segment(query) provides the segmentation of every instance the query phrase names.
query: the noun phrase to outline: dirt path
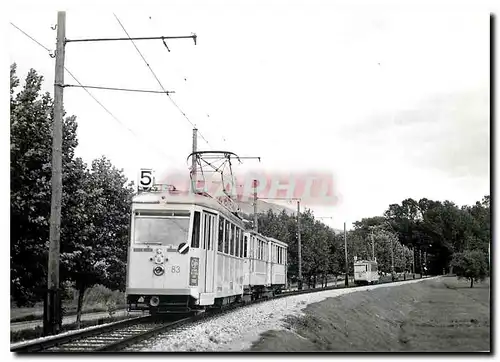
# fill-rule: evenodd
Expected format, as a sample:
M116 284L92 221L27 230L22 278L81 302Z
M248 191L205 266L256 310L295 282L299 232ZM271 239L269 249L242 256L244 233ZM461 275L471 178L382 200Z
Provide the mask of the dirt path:
M429 352L490 351L490 317L489 282L478 284L471 290L467 281L458 281L454 278L440 278L419 283L364 291L329 299L308 306L303 316L287 318L287 331L269 331L263 334L258 342L254 343L250 351L285 351L289 352L318 351L353 352L412 352L425 351Z

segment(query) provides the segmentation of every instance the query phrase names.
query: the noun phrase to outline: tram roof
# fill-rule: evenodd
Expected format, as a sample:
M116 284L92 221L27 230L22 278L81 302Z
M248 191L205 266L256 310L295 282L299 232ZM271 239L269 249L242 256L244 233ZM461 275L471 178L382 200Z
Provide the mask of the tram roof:
M162 192L144 192L133 197L132 204L160 204L173 205L177 204L188 205L196 205L215 210L227 217L229 215L234 218L237 218L241 223L243 221L240 216L236 215L227 208L221 204L214 198L201 194L195 194L188 192L177 192L166 191Z

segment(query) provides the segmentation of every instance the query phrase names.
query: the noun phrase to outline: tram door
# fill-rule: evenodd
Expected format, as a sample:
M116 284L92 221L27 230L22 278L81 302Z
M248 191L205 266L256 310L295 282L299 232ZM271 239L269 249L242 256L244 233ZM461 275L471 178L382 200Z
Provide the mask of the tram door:
M215 235L216 227L215 223L216 219L216 215L207 212L203 212L204 237L205 243L205 264L204 268L205 282L205 288L204 293L210 293L214 292L214 286L215 248Z

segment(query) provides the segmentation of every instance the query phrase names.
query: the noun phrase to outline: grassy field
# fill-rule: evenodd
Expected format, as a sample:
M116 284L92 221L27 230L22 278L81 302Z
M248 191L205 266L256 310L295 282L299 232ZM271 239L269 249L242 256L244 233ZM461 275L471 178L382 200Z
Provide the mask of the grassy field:
M479 283L471 289L467 281L459 281L453 277L440 278L402 286L395 286L354 293L330 299L307 306L304 316L286 319L288 327L283 331L267 331L252 347L250 351L300 352L306 351L359 352L469 352L490 350L490 295L489 282Z
M83 302L82 309L83 313L104 312L125 308L126 306L124 293L117 291L112 291L101 285L96 285L86 290ZM11 303L10 313L11 319L11 323L36 320L43 318L43 302L39 302L32 307L16 307ZM74 315L76 314L78 293L73 290L73 296L68 300L63 300L64 314L65 316Z

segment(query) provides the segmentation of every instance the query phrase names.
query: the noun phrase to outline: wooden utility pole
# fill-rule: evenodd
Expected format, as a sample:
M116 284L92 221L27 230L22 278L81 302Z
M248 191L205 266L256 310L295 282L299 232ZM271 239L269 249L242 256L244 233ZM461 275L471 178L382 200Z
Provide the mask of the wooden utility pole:
M413 245L412 248L412 265L413 279L415 279L415 266L416 268L415 261L415 250Z
M375 246L374 242L373 231L371 231L371 235L372 247L372 260L375 261Z
M298 290L302 290L303 285L302 274L302 265L301 244L301 234L300 213L300 200L297 200L297 223L298 243Z
M191 171L192 175L191 179L192 185L192 191L194 194L197 190L197 177L196 179L197 158L196 154L193 154L192 161ZM192 143L192 151L193 153L197 152L197 128L193 128Z
M59 278L60 240L61 208L62 190L62 133L64 74L65 40L65 32L66 12L58 12L56 56L55 67L54 101L53 139L52 152L52 174L51 185L52 189L51 198L50 231L50 239L48 263L48 289L46 295L44 309L44 318L43 323L44 335L57 334L60 329L61 316L60 303Z
M253 203L254 213L253 211L254 217L254 226L253 228L255 232L258 232L258 224L257 205L257 199L258 201L257 194L257 180L254 179L253 182L254 192L253 199Z
M405 246L401 244L402 246L402 260L403 266L402 268L404 280L406 280L406 265L407 265L406 261Z
M390 238L391 242L390 241L391 249L391 278L393 282L395 279L394 258L394 241L392 237Z
M348 252L347 247L346 228L346 222L344 222L344 235L345 253L345 271L346 269L345 278L345 285L347 288L349 284L348 279Z

